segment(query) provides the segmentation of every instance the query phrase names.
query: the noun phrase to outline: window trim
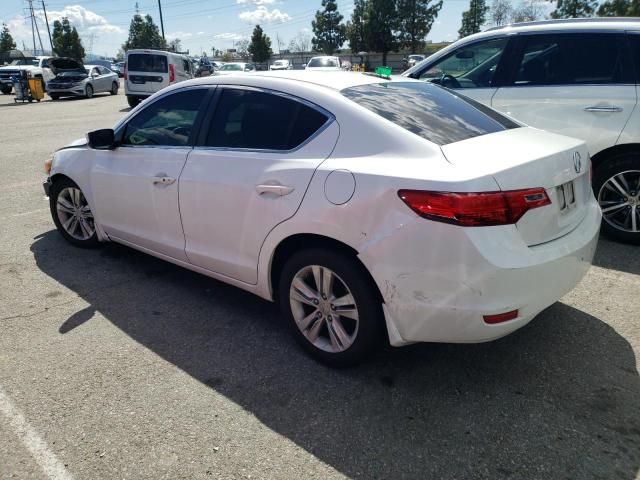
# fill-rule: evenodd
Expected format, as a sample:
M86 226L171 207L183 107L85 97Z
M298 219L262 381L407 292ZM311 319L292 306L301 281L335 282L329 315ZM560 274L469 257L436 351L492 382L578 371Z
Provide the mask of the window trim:
M218 87L208 107L208 112L200 126L200 130L194 150L205 151L223 151L234 152L257 153L289 154L297 151L305 147L315 139L331 125L336 120L334 115L322 107L307 100L289 93L279 91L266 88L245 85L227 84L217 84ZM325 115L327 119L315 132L299 145L291 149L265 149L233 147L222 147L208 146L204 144L216 112L218 107L220 97L225 90L238 90L258 92L275 95L300 103L313 109Z
M539 88L570 87L600 87L623 86L633 86L637 83L618 82L620 83L562 83L535 85L524 84L518 85L515 84L515 79L520 66L526 42L529 37L545 35L549 36L592 35L611 35L617 37L618 48L622 48L627 57L627 61L623 63L623 68L630 68L632 76L635 76L633 59L629 43L626 39L626 32L609 30L578 30L574 31L558 30L551 30L549 31L521 32L516 35L515 39L511 59L508 65L508 70L504 75L504 84L499 88Z
M209 109L212 97L216 89L216 85L195 85L168 91L163 93L142 108L134 115L125 119L122 123L116 126L114 136L119 148L155 148L170 149L193 149L200 134L202 127L205 114ZM130 145L121 143L127 127L130 122L152 105L168 96L189 91L199 89L207 90L204 97L197 114L192 131L188 140L187 145L180 146L160 145Z

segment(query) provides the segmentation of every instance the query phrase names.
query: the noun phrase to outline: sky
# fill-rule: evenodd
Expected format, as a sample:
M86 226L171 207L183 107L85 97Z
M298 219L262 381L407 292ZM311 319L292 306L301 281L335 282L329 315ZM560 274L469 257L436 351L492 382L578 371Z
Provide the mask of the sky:
M283 49L287 48L289 41L301 31L311 34L311 21L321 5L321 0L161 0L166 39L180 38L183 50L188 49L192 55L206 50L210 56L212 47L222 50L233 48L234 42L250 37L255 24L259 23L271 38L273 52L278 53L278 38ZM136 0L81 0L68 2L63 0L44 0L49 23L66 15L78 30L86 51L97 55L114 56L127 37L130 21L136 10ZM33 47L33 41L27 0L0 0L0 22L7 24L12 35L21 49L23 40L29 50ZM469 7L469 0L444 0L444 5L427 39L435 42L456 40L462 12ZM32 0L43 45L46 50L50 49L42 7L42 0ZM159 27L158 0L138 0L137 4L140 14L150 14ZM353 0L338 0L338 8L347 21L353 9ZM37 49L39 42L36 36Z

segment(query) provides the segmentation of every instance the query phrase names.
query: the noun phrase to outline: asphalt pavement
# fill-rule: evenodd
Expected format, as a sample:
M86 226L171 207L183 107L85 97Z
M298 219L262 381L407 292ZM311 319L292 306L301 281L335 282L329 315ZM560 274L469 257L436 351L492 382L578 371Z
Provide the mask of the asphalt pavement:
M0 396L0 479L336 479L638 479L640 470L640 382L637 359L640 348L640 249L601 239L595 264L580 285L521 330L499 341L478 345L426 344L382 351L364 366L338 372L315 363L297 347L273 305L227 285L115 244L91 251L71 247L55 232L42 189L43 161L51 152L93 129L109 127L129 109L122 95L15 105L12 96L0 95Z

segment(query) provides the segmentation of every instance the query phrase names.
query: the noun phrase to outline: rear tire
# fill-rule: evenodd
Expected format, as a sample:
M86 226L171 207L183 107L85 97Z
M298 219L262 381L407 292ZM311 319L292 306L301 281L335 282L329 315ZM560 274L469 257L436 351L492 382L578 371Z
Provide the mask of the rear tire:
M110 94L113 95L117 95L118 93L119 84L117 82L113 82L112 87L110 91Z
M92 86L91 85L87 85L85 89L85 96L87 99L91 99L93 97L94 91Z
M67 178L63 178L54 182L50 191L50 209L55 226L61 234L69 243L82 248L94 248L99 245L93 215L84 195L76 183Z
M133 108L137 106L140 102L140 99L136 97L128 96L127 97L127 101L130 107Z
M606 236L625 243L640 244L640 153L634 152L617 155L603 161L594 171L593 186L594 193L603 211L602 231Z
M0 91L4 94L6 95L11 94L12 90L12 86L10 85L3 85L0 87Z
M278 295L281 308L297 341L311 356L332 367L347 367L361 362L380 345L384 329L382 307L377 288L362 265L353 257L344 253L321 249L310 249L297 252L286 262L280 275Z

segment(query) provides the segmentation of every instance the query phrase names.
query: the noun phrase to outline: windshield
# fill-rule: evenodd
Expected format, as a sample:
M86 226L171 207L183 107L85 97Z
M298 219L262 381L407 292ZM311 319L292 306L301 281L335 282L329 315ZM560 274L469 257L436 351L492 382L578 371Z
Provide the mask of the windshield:
M334 58L314 58L309 61L308 67L339 67L339 62Z
M225 71L242 71L243 69L243 65L241 64L226 64L222 66L221 65L220 70Z
M15 66L23 65L38 66L38 59L15 59L9 64Z
M132 54L128 56L128 72L141 72L164 73L168 73L167 57L163 55L151 54Z
M411 55L410 54L409 59L414 60L422 60L424 57L421 55Z
M390 121L419 136L439 145L444 145L474 137L519 127L515 122L481 104L449 90L424 82L391 82L362 85L345 89L341 91L344 96Z

